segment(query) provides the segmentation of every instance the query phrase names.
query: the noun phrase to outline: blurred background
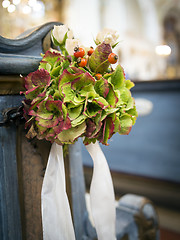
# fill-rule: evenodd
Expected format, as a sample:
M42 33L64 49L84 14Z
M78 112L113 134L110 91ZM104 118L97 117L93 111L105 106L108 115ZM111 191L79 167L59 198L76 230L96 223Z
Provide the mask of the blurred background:
M120 42L114 51L118 54L118 60L125 70L126 76L136 83L135 88L133 88L132 93L135 99L139 114L137 121L129 136L119 136L117 133L110 141L110 146L103 146L103 150L109 163L112 173L115 189L117 199L123 195L130 192L148 197L154 202L157 208L160 221L161 236L161 240L180 240L180 140L179 142L180 131L179 125L180 121L180 27L180 0L62 0L0 0L0 33L3 37L12 39L29 29L36 27L48 22L57 21L68 25L73 31L75 37L80 39L83 45L88 46L95 46L94 41L98 32L105 27L111 28L118 31L120 38ZM87 189L89 187L92 171L92 161L83 147L82 148Z
M1 24L0 25L0 35L9 38L15 38L24 31L35 26L51 21L59 21L68 25L73 30L75 37L80 39L84 45L93 45L93 40L102 28L107 27L117 30L120 36L120 42L115 52L119 55L119 60L125 69L126 73L131 79L140 80L175 79L180 77L180 0L114 0L110 1L106 0L54 0L50 1L46 0L1 0L0 15Z

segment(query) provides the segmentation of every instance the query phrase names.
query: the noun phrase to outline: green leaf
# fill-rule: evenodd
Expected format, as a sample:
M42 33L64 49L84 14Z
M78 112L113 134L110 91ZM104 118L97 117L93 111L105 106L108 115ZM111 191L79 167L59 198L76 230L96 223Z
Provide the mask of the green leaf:
M105 98L109 92L109 84L107 80L103 78L99 79L101 80L96 81L95 86L96 87L94 87L96 91L100 96Z
M136 106L133 107L133 108L125 112L128 113L131 117L132 121L132 125L134 125L138 116L137 109L136 111Z
M118 45L120 41L116 43L111 47L114 48Z
M107 108L109 105L110 104L106 101L107 100L102 97L98 96L95 98L95 100L101 107L103 109Z
M46 66L45 68L49 73L51 69L51 66L48 62L47 65L45 62Z
M68 68L70 64L69 60L64 60L61 64L61 66L63 70Z
M105 42L104 42L99 45L98 45L92 54L89 58L89 68L90 68L92 72L99 73L105 73L108 68L110 64L108 60L108 57L111 52L112 52L112 48L111 48L110 44L105 44Z
M132 109L133 108L135 103L133 98L131 97L130 97L127 102L126 109L127 110Z
M120 99L125 103L127 103L131 97L131 93L127 88L123 87L120 89Z
M114 131L115 133L120 131L120 127L121 129L120 125L120 121L118 117L116 116L115 120L114 121Z
M81 115L75 119L71 122L72 127L75 127L83 123L87 117L85 115Z
M25 95L26 99L34 100L39 94L42 94L40 93L44 90L43 89L42 87L36 87L34 88L29 90L25 92Z
M67 117L68 111L65 105L65 104L62 103L62 107L63 117L65 120Z
M44 68L44 69L48 68L49 70L49 66L50 64L52 69L53 68L57 60L59 61L59 62L63 60L64 58L60 53L60 52L53 50L50 51L50 50L46 52L43 58L40 63L39 68L39 69ZM49 65L46 64L48 63Z
M61 71L61 66L57 66L57 67L52 69L51 74L51 76L58 77L59 75L60 69Z
M126 114L124 114L124 115L120 117L120 129L119 133L123 135L128 135L131 130L132 126L132 120L130 115Z
M84 102L85 102L86 99L85 96L80 96L82 95L79 94L75 95L74 100L72 102L77 105L82 104Z
M96 116L90 119L91 118L87 118L86 122L87 126L85 136L92 139L93 138L98 134L101 128L102 124L101 118L101 114L97 114Z
M83 141L84 146L85 145L89 145L91 143L95 143L97 139L96 138L92 138L90 139L87 137L85 137Z
M54 45L59 46L60 50L61 50L63 55L67 56L68 54L68 53L65 47L65 43L68 37L67 34L68 34L68 30L64 36L62 43L58 42L56 38L54 37L52 33L51 32L52 39L54 43Z
M45 119L38 117L36 117L36 120L40 126L48 128L51 128L57 125L58 124L58 120L55 116L53 119Z
M114 72L112 73L111 78L110 80L114 87L114 89L118 89L123 86L124 80L125 80L124 78L124 74L122 69L120 65L117 65L117 66Z
M74 104L75 93L71 87L71 83L67 83L63 85L62 88L62 92L64 96L63 102L65 103L68 102L73 102Z
M68 84L64 84L62 87L62 92L64 96L63 102L65 103L69 103L70 102L77 106L81 104L85 101L86 97L85 96L81 96L80 92L76 91L74 91L71 87L71 83L66 83Z
M58 100L61 99L59 91L56 89L53 95L54 100ZM50 95L52 95L51 93Z
M138 116L138 112L137 114L136 106L133 107L133 108L127 111L127 113L131 116L139 117Z
M36 129L38 129L38 134L42 134L41 135L45 133L47 130L47 128L45 127L40 126L36 120Z
M52 39L55 46L59 46L60 44L53 35L51 31L51 33Z
M136 85L130 80L126 80L125 83L126 88L129 89L130 89Z
M72 83L72 88L78 90L80 90L85 87L89 85L93 85L95 84L95 80L90 74L86 72L87 73L84 73L79 77L73 80Z
M75 127L73 127L67 130L63 130L60 134L58 134L57 138L60 142L68 144L71 144L72 143L85 132L86 128L86 125L84 121L82 124Z
M108 103L113 107L115 107L115 106L118 101L118 99L111 85L109 85L109 91L106 98L105 98Z
M120 109L118 108L107 108L104 110L103 111L102 115L101 120L104 120L106 117L107 116L118 111Z
M86 109L84 113L85 115L91 118L96 116L99 111L101 111L102 107L101 109L101 106L95 101L91 102L88 102L86 106Z
M77 119L75 118L79 117L82 112L83 108L83 105L77 106L77 108L74 104L74 107L68 108L69 118L72 120Z
M102 135L100 139L100 142L105 145L109 145L107 144L108 138L109 140L112 136L114 132L114 123L112 117L108 117L104 120L104 124L103 131Z
M76 105L78 105L82 103L88 98L94 98L96 95L96 93L93 86L95 81L93 77L88 73L82 73L80 72L73 74L70 73L65 70L64 72L64 76L60 78L59 87L61 86L60 90L64 97L64 102L71 102Z
M47 111L47 113L43 112L38 112L37 115L39 117L46 120L51 119L53 118L53 114L52 113L48 113Z
M59 83L59 87L58 85L60 93L62 92L61 88L65 83L69 83L73 81L73 80L81 77L82 75L82 73L78 73L74 74L70 73L66 68L63 72L64 73L60 76Z
M93 85L89 84L90 85L87 85L83 87L82 88L80 92L81 96L87 97L88 99L91 98L91 99L96 97L97 94L96 93Z

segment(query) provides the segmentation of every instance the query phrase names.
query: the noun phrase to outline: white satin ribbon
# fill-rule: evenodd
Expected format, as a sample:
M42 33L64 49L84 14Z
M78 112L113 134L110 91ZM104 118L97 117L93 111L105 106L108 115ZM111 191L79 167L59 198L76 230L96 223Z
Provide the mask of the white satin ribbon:
M53 142L51 149L43 182L41 197L42 218L43 230L43 240L75 240L75 236L68 199L67 197L65 183L65 173L64 166L63 153L62 146L60 146ZM98 236L98 240L116 240L115 227L115 218L116 220L114 191L110 171L106 159L98 143L94 143L96 144L91 144L86 147L94 162L94 167L92 180L90 190L90 199L92 214L93 219L96 230Z
M53 143L51 149L44 178L43 183L41 195L42 218L43 232L43 240L75 240L74 228L73 227L70 209L66 191L64 163L62 146Z
M94 166L92 179L90 189L90 200L92 215L97 234L99 240L116 240L115 227L116 214L115 209L115 201L113 185L111 176L109 168L105 157L100 147L98 142L94 143L96 144L91 144L86 146L87 149L93 160Z

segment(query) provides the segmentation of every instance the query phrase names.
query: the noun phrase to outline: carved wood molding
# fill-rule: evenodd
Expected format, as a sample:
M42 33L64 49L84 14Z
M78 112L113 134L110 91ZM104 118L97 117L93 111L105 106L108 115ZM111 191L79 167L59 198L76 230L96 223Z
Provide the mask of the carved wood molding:
M17 39L8 39L0 36L0 75L8 75L27 74L37 69L40 61L41 61L41 56L40 54L46 51L51 47L55 48L52 43L50 35L50 31L52 30L54 25L60 25L63 23L55 22L51 22L41 26L28 31L23 34Z
M21 77L19 76L21 75L0 75L0 95L6 95L19 94L21 90L22 92L24 89L23 85L23 81Z

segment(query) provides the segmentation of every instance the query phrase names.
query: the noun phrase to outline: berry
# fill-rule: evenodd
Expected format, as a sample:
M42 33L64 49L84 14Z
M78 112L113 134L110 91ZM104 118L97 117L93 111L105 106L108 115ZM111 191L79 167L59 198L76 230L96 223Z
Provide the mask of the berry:
M85 67L87 63L87 60L84 58L80 58L80 56L77 60L78 66L81 67Z
M118 56L114 53L110 53L108 57L108 61L112 64L115 64L117 62L118 58Z
M89 52L88 50L88 55L91 56L91 55L94 51L93 47L90 47Z
M102 76L102 74L98 73L96 75L95 73L95 77L98 81Z
M76 58L82 57L81 58L85 55L85 50L83 48L79 47L80 48L75 47L74 52L75 50L74 55Z

